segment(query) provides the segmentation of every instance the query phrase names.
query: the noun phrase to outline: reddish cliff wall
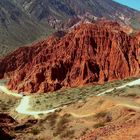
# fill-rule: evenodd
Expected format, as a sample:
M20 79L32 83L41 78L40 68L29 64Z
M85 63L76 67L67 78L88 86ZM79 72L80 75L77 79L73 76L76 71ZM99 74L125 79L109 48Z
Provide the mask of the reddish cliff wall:
M131 37L122 31L119 25L113 22L106 24L101 23L95 24L83 24L72 31L70 33L64 34L59 37L56 35L50 37L46 40L33 45L30 47L25 47L18 50L11 54L1 61L2 65L0 69L1 76L5 73L9 73L11 79L8 84L9 88L16 90L22 91L33 92L44 92L57 90L63 87L68 87L79 86L90 83L102 83L105 81L109 81L117 79L122 79L130 76L134 76L139 74L139 52L138 50L139 46L135 38Z

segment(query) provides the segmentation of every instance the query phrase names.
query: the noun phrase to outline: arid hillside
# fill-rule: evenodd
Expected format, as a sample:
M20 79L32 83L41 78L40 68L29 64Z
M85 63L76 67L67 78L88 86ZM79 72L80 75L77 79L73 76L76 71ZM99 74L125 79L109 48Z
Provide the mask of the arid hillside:
M82 86L89 83L96 84L119 79L123 79L131 76L135 76L139 75L139 43L138 39L134 36L132 37L124 32L122 27L116 22L102 21L103 22L81 24L80 26L76 27L68 33L62 32L56 33L45 40L37 43L29 47L24 47L17 50L4 58L0 62L1 66L0 71L1 79L4 75L10 77L10 80L8 84L9 88L14 90L32 92L44 92L57 90L63 87L71 87Z
M53 33L52 32L64 29L68 29L75 24L80 21L87 20L93 21L99 18L105 18L111 20L116 21L124 25L128 25L135 30L140 29L140 12L129 7L120 4L112 0L74 0L0 0L0 57L8 54L9 53L14 51L15 49L43 38Z

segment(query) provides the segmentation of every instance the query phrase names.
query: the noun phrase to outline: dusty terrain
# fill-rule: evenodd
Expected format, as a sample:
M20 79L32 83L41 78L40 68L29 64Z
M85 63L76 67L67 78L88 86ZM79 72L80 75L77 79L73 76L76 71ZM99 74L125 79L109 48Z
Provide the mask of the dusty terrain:
M140 86L138 85L134 85L130 87L127 86L122 89L117 89L103 95L98 97L95 95L99 95L99 93L103 93L103 89L107 91L111 85L115 87L121 86L124 84L119 85L117 81L115 86L115 83L104 85L92 86L76 89L70 89L65 91L61 90L55 94L56 93L47 94L46 97L43 94L40 98L38 97L42 95L30 96L30 97L28 105L25 102L25 107L22 103L26 97L29 97L29 96L17 97L18 94L14 93L8 94L1 93L0 102L5 101L5 105L8 109L2 108L3 104L0 104L1 116L5 114L7 121L1 117L1 129L0 133L7 138L12 139L13 137L17 140L21 140L23 139L27 140L31 139L36 140L90 140L99 139L107 140L109 139L118 140L138 140L140 136L139 134L140 122L139 120L140 116L140 98L139 94ZM49 113L44 113L45 109L43 97L48 99L46 105L46 111L56 106L61 105L62 107ZM22 108L19 113L17 109L20 108L20 102ZM132 83L131 80L127 80L127 83ZM67 96L71 102L67 102L68 99L64 96ZM49 98L54 100L53 103L50 99L50 103L49 103ZM58 105L56 105L56 100L59 100ZM48 104L52 105L52 106L48 108ZM74 102L73 99L78 99ZM139 81L135 79L134 81ZM123 83L126 85L126 82ZM78 97L80 94L80 98ZM55 100L55 96L57 97ZM38 99L36 103L37 97ZM121 83L121 81L118 82Z
M46 116L41 114L40 115L40 119L29 125L28 120L27 122L28 118L24 119L24 123L19 124L24 127L15 127L17 128L14 132L16 139L27 139L41 140L39 139L46 140L44 139L51 140L74 140L78 139L78 140L82 139L84 140L103 139L107 140L108 139L118 139L125 140L138 139L140 135L139 136L139 132L140 120L139 122L140 115L139 110L140 112L140 104L135 104L135 100L129 99L128 99L127 103L123 98L102 97L94 97L90 98L85 101L80 101L74 104L68 106L64 108L58 112L52 113Z

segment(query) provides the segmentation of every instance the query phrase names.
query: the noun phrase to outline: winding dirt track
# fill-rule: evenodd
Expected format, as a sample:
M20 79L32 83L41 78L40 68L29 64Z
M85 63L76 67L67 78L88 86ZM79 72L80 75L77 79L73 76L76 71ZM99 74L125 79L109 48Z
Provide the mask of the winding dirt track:
M19 113L21 114L34 116L35 118L39 118L39 116L37 115L42 114L47 114L55 111L56 109L57 111L57 108L49 110L43 111L37 111L29 110L30 106L30 102L31 96L23 96L17 93L15 93L9 90L4 86L0 86L0 91L2 91L2 93L3 93L14 96L20 98L21 98L20 104L19 104L15 110Z
M54 112L56 109L54 109L43 111L35 111L29 110L30 104L30 96L27 96L23 97L19 105L16 109L17 112L21 114L30 115L34 116L35 118L39 118L39 116L37 115L42 114L46 114Z
M1 86L0 84L0 91L3 93L7 93L5 94L11 95L17 97L22 98L23 96L17 93L15 93L11 91L4 86Z
M30 106L30 104L31 96L23 96L16 93L14 93L6 88L5 86L0 86L0 90L4 93L9 95L13 95L13 96L21 98L21 102L20 103L15 110L19 113L21 114L30 115L34 116L36 118L40 117L37 115L42 114L47 114L52 112L56 112L54 111L60 108L50 109L52 110L41 111L37 111L29 110ZM131 82L125 84L121 86L110 89L103 92L97 95L97 96L101 96L105 94L106 93L113 91L115 89L121 89L127 87L125 86L129 86L140 85L140 79L136 79L138 80L135 80ZM131 105L127 103L122 103L124 104L120 104L120 105L134 109L139 109L140 111L140 106L136 105ZM82 116L78 116L77 114L72 114L73 116L78 117L82 117L89 116L90 114Z
M124 88L128 86L140 85L140 79L139 79L132 81L125 84L121 86L110 89L98 94L97 96L101 96L107 93L111 92L115 89L120 89Z

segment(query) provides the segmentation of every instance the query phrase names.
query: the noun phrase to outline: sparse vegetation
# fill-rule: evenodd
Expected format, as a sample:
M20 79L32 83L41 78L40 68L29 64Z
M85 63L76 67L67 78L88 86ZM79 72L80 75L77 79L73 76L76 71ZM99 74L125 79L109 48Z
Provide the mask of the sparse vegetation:
M49 123L49 125L53 128L55 126L57 117L58 117L58 114L56 113L52 113L46 117L46 119Z
M75 131L73 130L67 130L59 136L62 138L72 138L74 135Z
M49 109L56 108L60 106L72 104L78 101L82 100L86 102L86 100L89 96L90 97L97 95L97 94L102 92L108 89L118 86L136 79L135 76L134 78L130 78L125 80L116 81L108 83L106 83L103 85L94 85L86 86L78 88L74 88L62 90L57 91L52 93L52 92L46 94L40 95L36 95L32 97L31 106L31 108L34 108L34 110L44 110ZM109 95L119 96L118 90L115 90L113 91L105 94ZM124 93L125 89L120 89L120 92ZM102 100L101 103L102 105Z
M18 104L19 100L18 98L8 95L6 95L2 93L0 93L0 111L3 112L8 112Z
M105 98L103 97L93 97L98 93L103 91L107 88L111 88L111 84L106 85L88 86L80 88L72 88L72 89L56 91L55 93L46 94L42 95L37 95L31 96L32 100L32 105L31 109L40 110L52 109L52 108L61 106L66 105L63 112L63 108L57 111L46 116L42 114L38 117L42 118L35 123L30 125L28 125L24 128L15 132L17 135L21 135L23 138L23 133L26 134L25 139L26 137L30 138L34 136L35 139L39 138L41 139L48 138L52 139L53 138L57 140L64 140L68 139L69 140L74 139L89 133L90 131L112 124L115 120L113 114L115 114L109 111L111 110L106 110L106 108L103 108L105 103L106 106L106 100L107 96ZM106 95L108 95L120 96L134 98L139 97L138 93L139 93L140 86L135 86L131 87L127 87L123 89L111 91L113 92ZM0 99L0 104L4 104L3 106L3 110L8 110L8 111L15 107L16 103L18 103L18 99L12 96L7 95L3 94ZM95 109L95 111L93 111L91 116L81 118L77 118L77 116L84 115L86 114L86 113L90 115L90 109L88 110L89 101L91 101L91 106L92 102L92 95L94 104L93 102L92 110ZM77 115L76 117L71 113L73 105L68 106L70 105L68 104L74 104L74 109L77 110L73 113ZM96 110L96 108L100 107L101 105L101 111L100 109ZM86 106L88 111L87 111L83 110ZM84 111L81 113L79 111ZM70 108L70 111L67 110ZM34 116L31 117L34 119ZM93 114L96 113L96 115Z
M55 132L52 134L55 136L61 135L62 137L65 136L66 136L67 130L67 125L69 121L69 116L67 115L63 115L65 116L62 116L58 122L57 121Z
M104 127L105 125L105 123L104 122L100 122L96 124L92 127L96 129L97 128Z
M40 132L41 131L37 128L33 128L31 131L32 134L34 135L38 135Z
M108 112L103 112L105 111L97 113L94 117L99 120L102 120L102 122L106 123L111 121L112 119L112 118Z
M111 92L107 93L106 94L106 95L115 96L125 97L132 98L136 98L140 97L139 90L140 90L140 86L136 86L138 85L134 86L128 86L122 89L116 89Z
M127 97L133 97L131 98L137 97L137 94L135 93L131 93L124 96Z
M95 117L98 118L102 118L106 117L107 113L108 112L100 112L96 114Z

